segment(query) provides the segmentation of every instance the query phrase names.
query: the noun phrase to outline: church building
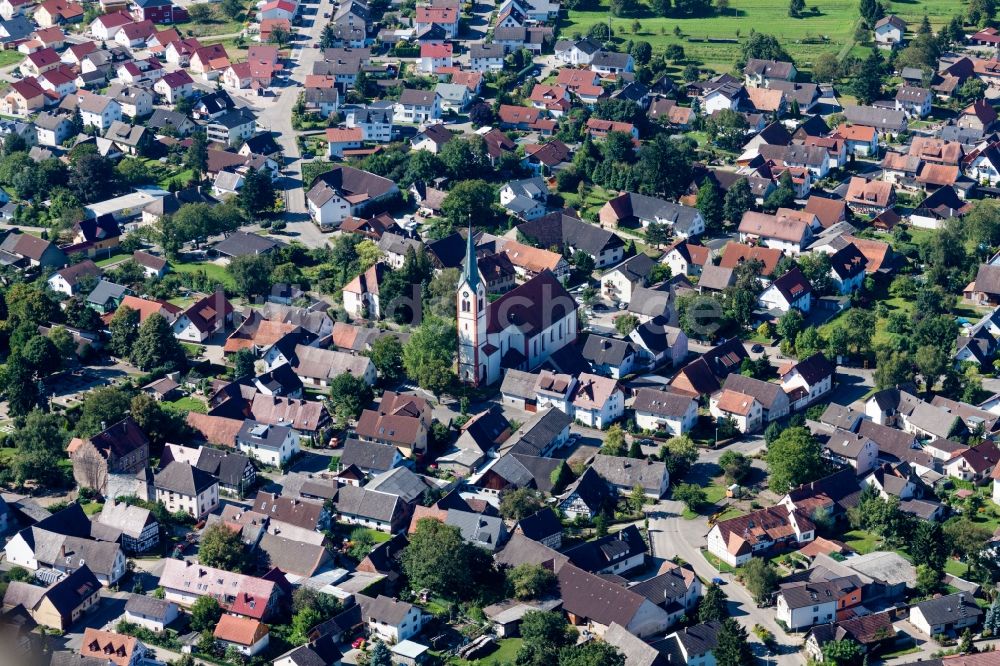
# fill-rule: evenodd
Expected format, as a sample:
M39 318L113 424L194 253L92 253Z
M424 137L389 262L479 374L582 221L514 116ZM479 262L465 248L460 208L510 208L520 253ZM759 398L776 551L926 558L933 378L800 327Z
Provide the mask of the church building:
M486 286L478 268L473 234L470 228L467 244L467 254L457 291L457 308L459 377L462 382L475 385L491 385L501 380L504 369L535 370L553 353L576 341L577 333L577 303L553 274L545 270L491 303L487 298Z

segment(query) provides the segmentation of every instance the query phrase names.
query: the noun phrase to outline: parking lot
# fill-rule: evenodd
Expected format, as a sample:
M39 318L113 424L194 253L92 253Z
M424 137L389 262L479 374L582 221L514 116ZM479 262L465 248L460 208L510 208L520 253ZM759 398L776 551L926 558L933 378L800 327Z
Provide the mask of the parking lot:
M69 408L80 404L85 399L87 394L96 388L117 384L127 379L129 375L122 364L115 366L89 366L77 371L59 373L50 377L45 380L45 388L49 395L51 402L65 408Z

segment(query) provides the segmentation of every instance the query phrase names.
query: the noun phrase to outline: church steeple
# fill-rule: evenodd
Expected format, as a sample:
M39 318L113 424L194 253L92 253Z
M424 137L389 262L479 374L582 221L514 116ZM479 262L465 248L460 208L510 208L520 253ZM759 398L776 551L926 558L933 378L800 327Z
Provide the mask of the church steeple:
M467 283L475 294L476 294L479 278L473 231L470 222L468 230L467 247L466 259L463 263L463 281Z
M467 251L460 280L457 287L456 309L457 313L459 376L460 380L476 386L487 380L486 355L483 351L488 339L487 320L486 286L479 276L473 230L470 222L467 241Z

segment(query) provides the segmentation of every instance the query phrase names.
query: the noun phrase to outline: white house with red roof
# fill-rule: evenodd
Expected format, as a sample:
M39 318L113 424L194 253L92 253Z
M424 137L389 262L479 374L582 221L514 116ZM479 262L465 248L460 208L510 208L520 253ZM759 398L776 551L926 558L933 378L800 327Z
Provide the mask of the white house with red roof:
M175 104L179 99L190 96L193 92L193 81L188 73L182 69L165 75L156 82L153 87L155 92L165 101L170 104Z
M182 66L188 66L192 55L201 47L201 43L195 38L186 39L173 41L168 43L165 48L165 56L167 63Z
M135 23L130 23L121 27L116 34L114 40L116 43L127 48L140 48L145 46L146 42L156 31L154 24L150 21L142 21Z
M124 12L114 12L99 16L92 21L90 25L90 32L96 38L105 41L113 40L116 36L118 31L126 25L133 23L133 18Z
M435 72L444 67L451 67L453 63L453 49L450 43L442 44L422 44L420 47L420 57L417 63L417 67L418 71L429 74Z
M447 38L452 39L458 36L459 18L458 4L448 6L420 6L415 8L414 26L418 35L435 25L440 26L444 31Z
M297 5L287 0L272 0L264 4L259 13L259 20L274 19L284 19L290 21L293 19L297 11Z

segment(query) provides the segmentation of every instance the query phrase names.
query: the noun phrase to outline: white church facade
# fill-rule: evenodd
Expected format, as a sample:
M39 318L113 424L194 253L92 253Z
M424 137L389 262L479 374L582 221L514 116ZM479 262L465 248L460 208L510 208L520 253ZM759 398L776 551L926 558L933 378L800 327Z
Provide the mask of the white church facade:
M491 385L501 380L504 369L534 370L559 349L574 343L577 337L577 303L553 274L546 270L492 302L488 302L486 288L478 270L473 235L470 228L466 258L457 290L457 309L459 378L462 382L475 385Z

